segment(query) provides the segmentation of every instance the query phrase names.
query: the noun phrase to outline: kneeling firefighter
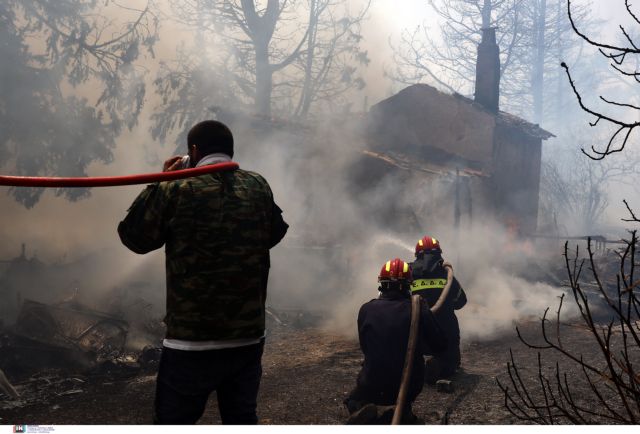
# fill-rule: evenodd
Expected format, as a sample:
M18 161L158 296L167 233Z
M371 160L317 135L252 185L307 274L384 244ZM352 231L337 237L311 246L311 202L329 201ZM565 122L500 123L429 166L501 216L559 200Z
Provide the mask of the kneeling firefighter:
M427 359L426 374L426 381L432 384L441 379L449 378L457 371L461 364L460 343L460 333L459 324L455 312L465 306L467 302L466 295L458 280L454 277L450 290L440 310L436 313L436 317L446 336L448 345L445 351L433 351ZM416 245L415 252L416 260L411 264L414 278L411 288L412 294L420 294L430 307L437 303L447 283L447 271L443 265L442 250L438 240L429 236L424 236Z
M362 368L357 378L356 387L343 402L351 415L348 424L390 424L392 418L401 383L407 351L412 312L410 285L412 280L411 267L398 258L385 263L378 276L380 297L362 305L357 319L360 346L364 356ZM417 419L411 410L411 404L422 390L424 381L424 369L423 354L440 351L446 349L446 340L444 334L433 315L424 301L418 299L419 305L419 319L415 352L413 358L413 367L402 413L402 423L415 423Z

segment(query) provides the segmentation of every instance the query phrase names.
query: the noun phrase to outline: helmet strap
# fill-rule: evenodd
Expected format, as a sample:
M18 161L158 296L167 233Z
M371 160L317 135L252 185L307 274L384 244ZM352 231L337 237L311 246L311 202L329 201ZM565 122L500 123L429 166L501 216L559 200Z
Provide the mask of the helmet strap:
M392 291L396 291L400 292L409 291L410 286L408 282L404 281L384 281L380 282L380 286L379 291L383 292Z

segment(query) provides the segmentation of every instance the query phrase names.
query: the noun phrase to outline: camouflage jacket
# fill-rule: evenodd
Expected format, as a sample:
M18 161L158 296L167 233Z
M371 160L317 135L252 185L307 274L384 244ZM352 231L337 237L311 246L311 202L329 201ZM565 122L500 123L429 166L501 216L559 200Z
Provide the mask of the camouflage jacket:
M258 174L242 170L237 170L150 185L136 199L117 229L123 244L136 253L143 254L165 245L167 298L165 322L167 326L167 338L194 341L249 339L263 336L265 327L265 303L269 265L269 250L283 238L288 228L282 217L280 208L274 203L272 193L266 180Z

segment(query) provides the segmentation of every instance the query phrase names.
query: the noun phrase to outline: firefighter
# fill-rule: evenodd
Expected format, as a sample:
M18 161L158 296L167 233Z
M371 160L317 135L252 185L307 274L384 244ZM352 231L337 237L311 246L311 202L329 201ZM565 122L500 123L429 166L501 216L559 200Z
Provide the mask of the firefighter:
M400 386L405 357L407 350L411 317L411 306L410 287L412 276L410 265L397 258L384 264L379 275L379 297L364 304L360 309L357 322L360 346L364 356L364 361L356 382L356 387L343 402L351 415L347 424L390 424ZM442 351L447 346L443 333L426 303L422 303L420 318L420 331L416 348L410 387L407 397L407 406L404 410L403 423L415 423L417 419L411 410L411 405L423 388L424 378L423 354L433 351Z
M455 312L465 306L467 300L465 292L455 277L448 296L439 312L436 313L436 317L446 336L448 344L446 350L432 353L427 356L425 382L432 384L441 379L451 378L461 365L460 342L460 331L458 321ZM416 259L411 265L414 279L411 286L411 294L420 294L427 303L431 307L437 302L447 282L447 272L443 265L442 250L438 240L429 236L425 236L416 243L415 253Z

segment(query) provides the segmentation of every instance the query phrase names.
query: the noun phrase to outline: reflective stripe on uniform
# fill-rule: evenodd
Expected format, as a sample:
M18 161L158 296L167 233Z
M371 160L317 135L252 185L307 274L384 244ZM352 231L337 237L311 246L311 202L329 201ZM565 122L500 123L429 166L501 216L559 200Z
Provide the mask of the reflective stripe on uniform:
M412 292L427 289L443 289L447 283L447 279L418 279L413 281L411 288Z

